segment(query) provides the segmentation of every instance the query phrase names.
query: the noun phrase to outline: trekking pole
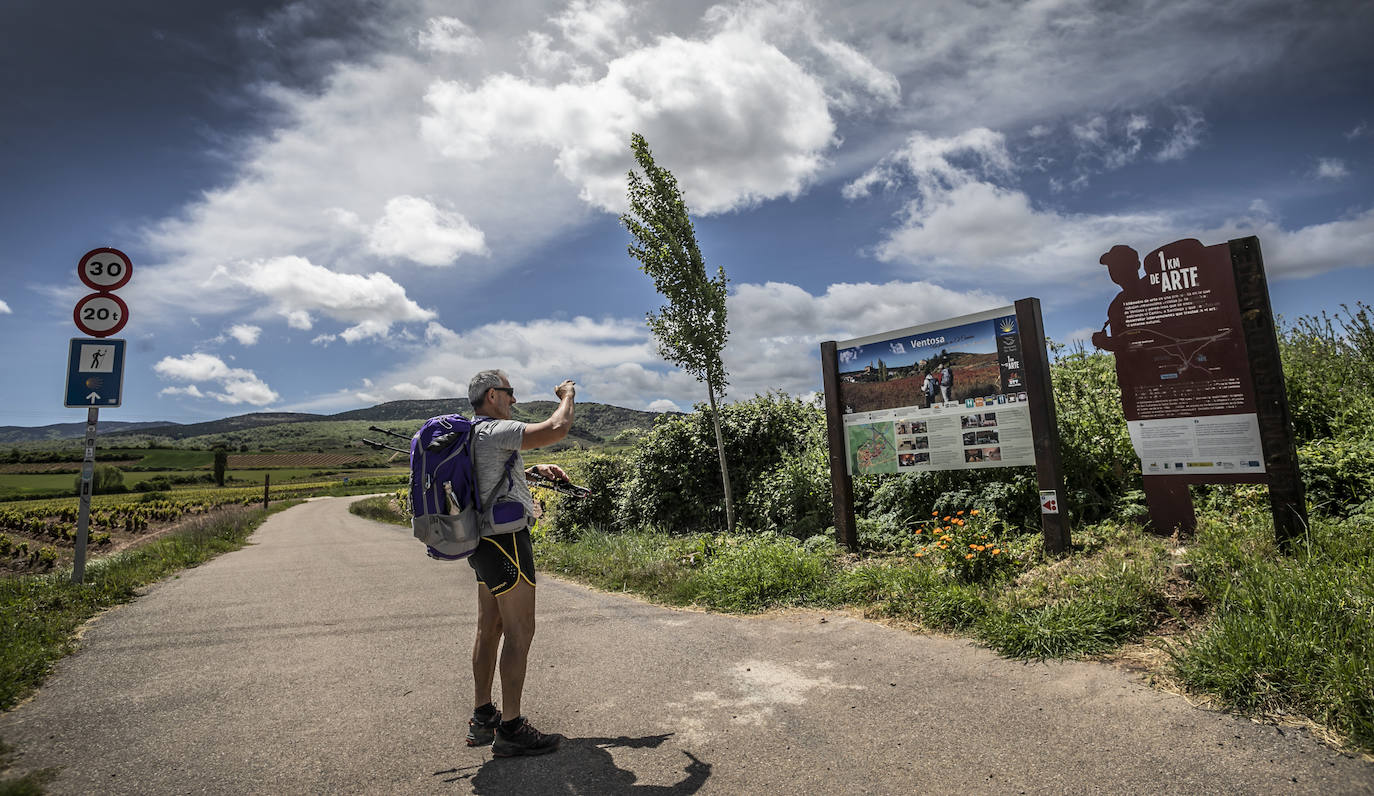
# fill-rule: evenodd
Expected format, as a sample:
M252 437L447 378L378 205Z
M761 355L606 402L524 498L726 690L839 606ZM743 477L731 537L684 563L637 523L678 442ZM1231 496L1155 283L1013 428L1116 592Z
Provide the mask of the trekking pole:
M576 485L568 481L563 481L546 477L534 472L526 474L527 481L533 486L550 490L561 494L579 498L588 497L593 491L585 486Z
M375 425L369 426L369 430L378 432L401 439L410 440L411 436L404 435L396 432L381 428Z
M402 449L364 438L359 441L377 450L389 450L404 454L409 455L410 451Z

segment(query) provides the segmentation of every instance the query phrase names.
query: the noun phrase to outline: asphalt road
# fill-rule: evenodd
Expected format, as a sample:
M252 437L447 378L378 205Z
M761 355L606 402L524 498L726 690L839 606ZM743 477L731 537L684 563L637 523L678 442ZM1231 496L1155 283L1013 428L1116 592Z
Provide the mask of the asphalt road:
M16 770L58 767L52 793L717 794L1112 793L1374 793L1374 765L1335 753L1303 734L1198 709L1115 668L1089 663L1029 664L1007 661L966 642L911 634L832 612L741 618L662 608L540 576L539 621L525 697L526 713L537 727L569 737L560 752L540 758L499 759L463 743L470 703L470 650L476 590L467 564L430 562L405 529L362 520L346 513L347 499L329 497L272 516L246 547L149 589L138 600L99 617L37 697L0 717L0 736L20 753Z

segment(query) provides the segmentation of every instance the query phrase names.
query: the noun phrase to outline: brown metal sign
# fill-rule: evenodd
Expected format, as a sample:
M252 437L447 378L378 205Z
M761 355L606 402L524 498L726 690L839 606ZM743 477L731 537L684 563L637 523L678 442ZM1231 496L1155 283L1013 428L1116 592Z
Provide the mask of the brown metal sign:
M1247 238L1206 247L1196 239L1183 239L1155 249L1141 258L1130 246L1116 245L1099 260L1121 290L1110 304L1103 328L1092 336L1093 344L1114 354L1126 421L1140 461L1153 524L1160 533L1192 529L1194 518L1186 483L1270 482L1277 525L1281 510L1285 517L1279 536L1291 535L1295 517L1304 513L1292 505L1300 490L1281 372L1257 239Z

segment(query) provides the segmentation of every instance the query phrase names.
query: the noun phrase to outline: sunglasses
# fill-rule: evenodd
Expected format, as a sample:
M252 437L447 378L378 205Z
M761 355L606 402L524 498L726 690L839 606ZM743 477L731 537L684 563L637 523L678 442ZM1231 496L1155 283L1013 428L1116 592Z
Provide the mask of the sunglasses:
M504 387L499 386L491 388L493 389L504 392L510 397L514 398L514 391L512 387Z

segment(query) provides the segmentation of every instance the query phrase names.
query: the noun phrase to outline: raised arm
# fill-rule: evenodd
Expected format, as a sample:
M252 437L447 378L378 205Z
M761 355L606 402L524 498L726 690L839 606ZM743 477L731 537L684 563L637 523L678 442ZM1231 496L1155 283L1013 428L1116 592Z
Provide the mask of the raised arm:
M555 388L555 394L560 400L559 405L548 419L539 423L527 424L524 430L521 447L525 450L541 447L560 441L566 437L570 430L574 419L574 406L575 384L570 380L566 380Z

